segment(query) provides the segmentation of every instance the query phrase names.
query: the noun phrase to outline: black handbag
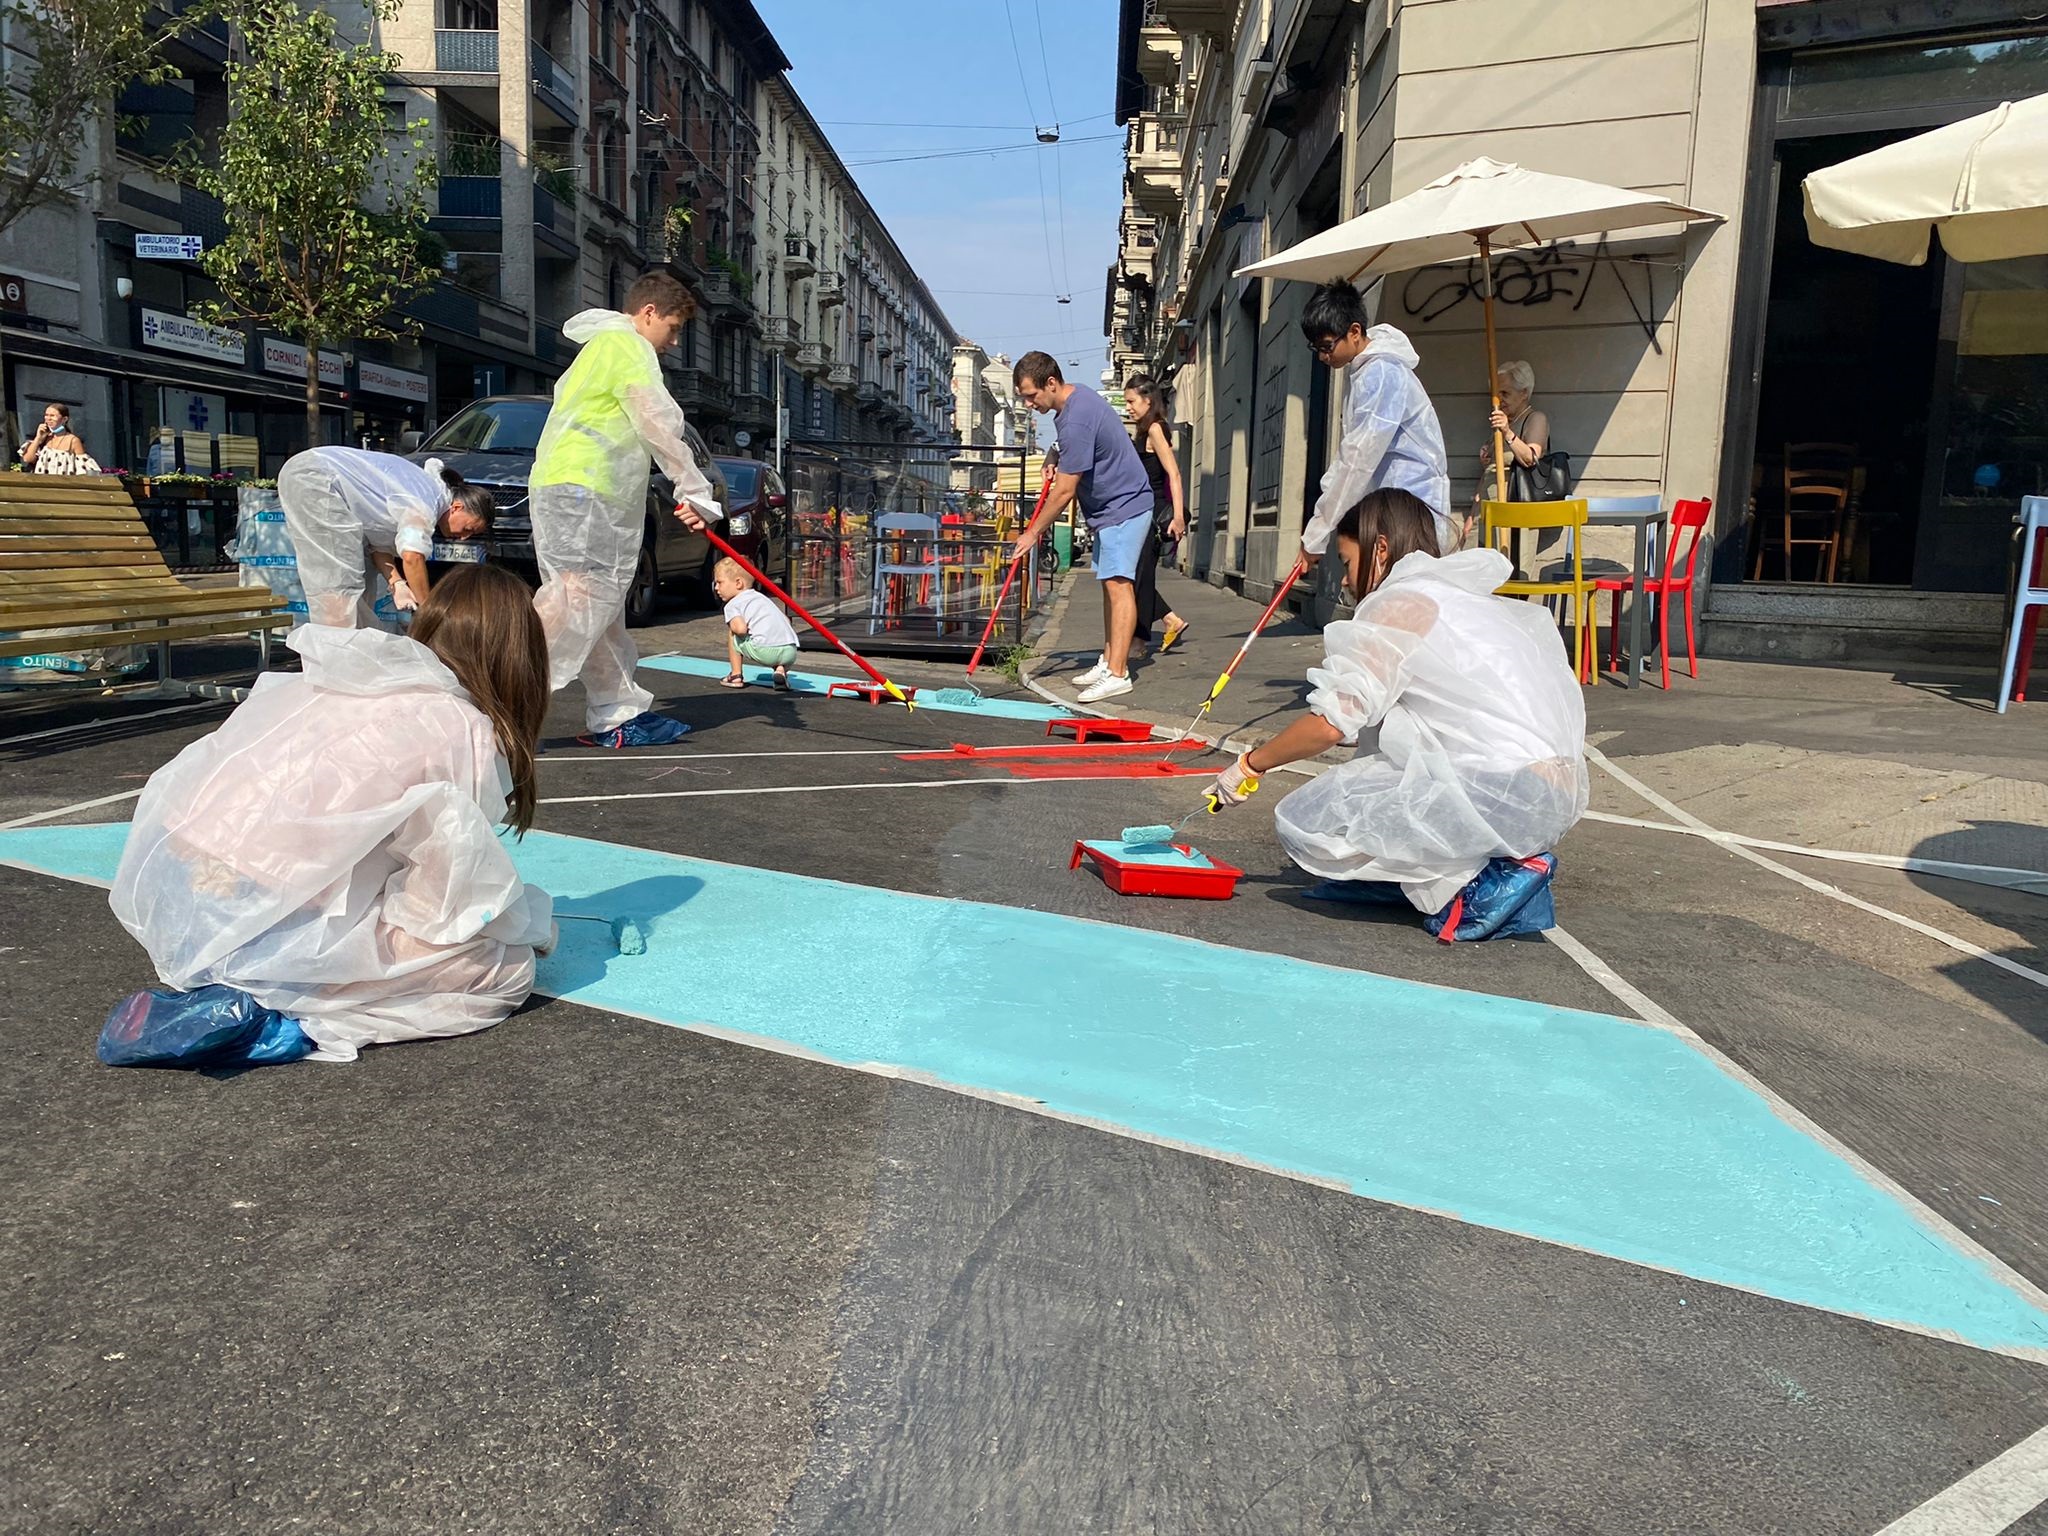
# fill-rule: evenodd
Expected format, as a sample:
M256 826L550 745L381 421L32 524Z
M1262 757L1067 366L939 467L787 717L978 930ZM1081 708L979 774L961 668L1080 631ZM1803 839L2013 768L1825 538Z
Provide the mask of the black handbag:
M1516 463L1510 467L1508 474L1508 499L1512 502L1549 502L1567 499L1573 483L1569 455L1562 451L1551 451L1527 466Z

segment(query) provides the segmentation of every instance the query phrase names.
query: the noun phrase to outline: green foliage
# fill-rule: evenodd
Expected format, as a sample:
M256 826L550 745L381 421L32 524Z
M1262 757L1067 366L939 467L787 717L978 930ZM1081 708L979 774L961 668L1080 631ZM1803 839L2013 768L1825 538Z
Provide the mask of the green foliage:
M340 35L333 14L282 0L227 0L225 13L245 45L228 65L229 122L221 136L217 164L209 165L191 148L176 163L178 173L225 204L228 235L203 258L224 299L195 311L198 318L223 326L255 321L307 346L309 428L317 435L317 349L321 346L415 335L418 326L393 312L438 278L427 237L428 197L437 176L426 122L387 123L384 80L401 66L397 57ZM368 13L389 21L397 0L374 0Z
M1007 647L998 660L998 670L1013 683L1021 685L1023 667L1035 654L1031 646L1022 643Z
M152 0L0 0L8 41L7 78L10 89L0 89L0 229L6 229L28 212L83 191L98 175L96 168L81 164L89 126L111 120L113 102L130 83L158 84L175 74L159 59L158 43L191 23L189 13L165 28L151 23Z

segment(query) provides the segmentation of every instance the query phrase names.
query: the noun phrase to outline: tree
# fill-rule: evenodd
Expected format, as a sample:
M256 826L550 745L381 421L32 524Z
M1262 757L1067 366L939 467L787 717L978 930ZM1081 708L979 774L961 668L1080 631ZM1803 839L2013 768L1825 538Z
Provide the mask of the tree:
M201 158L196 145L180 160L179 174L224 204L228 236L204 256L204 266L224 298L202 308L199 318L223 326L251 322L273 329L306 348L306 406L309 444L319 443L318 352L329 344L398 339L417 334L418 325L395 312L438 277L427 229L428 197L437 177L424 120L391 125L385 114L384 80L400 66L394 55L340 36L334 15L285 0L231 0L223 12L240 33L242 48L228 66L229 119L213 162ZM364 13L385 21L395 14L396 0L376 0Z
M99 160L84 157L92 130L110 121L118 94L134 83L157 83L172 74L157 53L165 32L148 24L154 0L0 0L0 21L7 39L4 87L0 87L0 233L30 212L81 195L100 175Z

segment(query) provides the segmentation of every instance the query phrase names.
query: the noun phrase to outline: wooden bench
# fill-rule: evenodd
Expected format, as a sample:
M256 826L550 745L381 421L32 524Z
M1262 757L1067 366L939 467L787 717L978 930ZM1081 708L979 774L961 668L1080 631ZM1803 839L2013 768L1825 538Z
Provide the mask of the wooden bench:
M166 691L238 698L240 691L172 681L169 648L176 641L254 632L260 640L260 666L267 666L269 634L290 627L283 600L262 588L196 588L183 583L169 570L138 507L117 477L0 473L0 659L142 644L157 648L158 684ZM95 626L91 635L52 634L81 626Z

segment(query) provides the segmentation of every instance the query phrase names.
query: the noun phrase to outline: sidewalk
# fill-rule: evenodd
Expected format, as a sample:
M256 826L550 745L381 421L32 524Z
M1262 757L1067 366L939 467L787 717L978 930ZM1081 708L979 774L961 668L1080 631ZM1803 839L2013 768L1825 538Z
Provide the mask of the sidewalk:
M1587 688L1588 738L1614 762L1680 807L1721 830L1811 846L2048 870L2048 701L2012 705L2003 717L1992 710L1990 670L1861 670L1702 658L1697 681L1676 666L1668 694L1651 679L1632 691L1609 679ZM1193 626L1174 651L1135 668L1136 692L1112 702L1114 714L1183 730L1263 606L1171 572L1161 572L1160 593ZM1322 657L1321 636L1285 614L1276 615L1215 707L1203 733L1250 746L1276 733L1305 703L1307 669ZM1074 702L1068 678L1092 664L1100 648L1096 584L1083 572L1068 578L1027 676L1056 699ZM1668 819L1606 774L1595 773L1593 807L1616 815Z

